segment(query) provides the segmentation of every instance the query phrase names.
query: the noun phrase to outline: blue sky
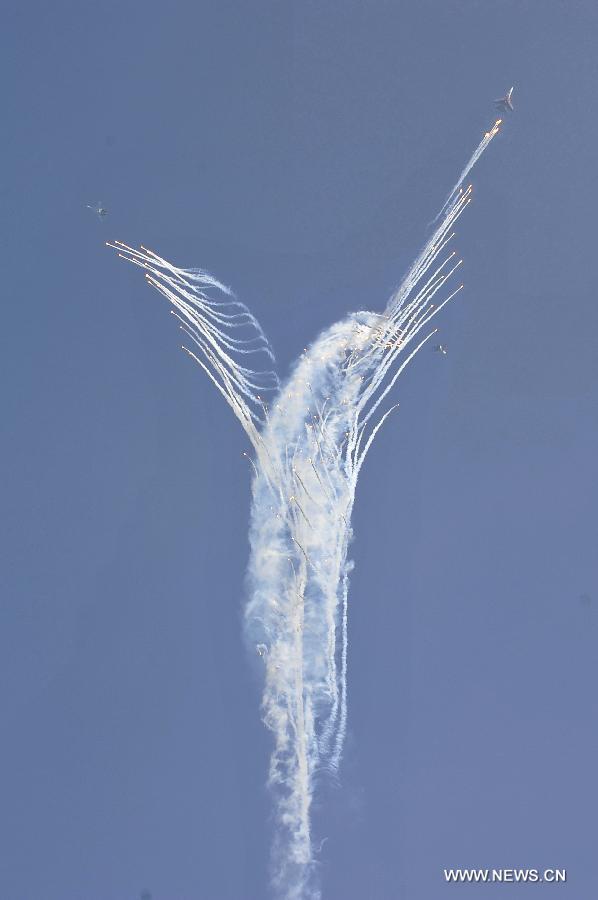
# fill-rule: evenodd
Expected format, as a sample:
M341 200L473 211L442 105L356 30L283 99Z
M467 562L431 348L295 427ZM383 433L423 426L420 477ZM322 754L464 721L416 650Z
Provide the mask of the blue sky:
M242 432L212 387L184 354L165 303L102 245L108 237L145 244L180 265L202 266L235 289L257 316L275 347L281 375L319 331L353 309L381 309L428 233L427 227L494 114L491 101L514 83L515 112L474 173L475 200L457 229L466 289L445 313L440 326L448 357L424 352L397 386L401 410L384 428L364 468L356 499L350 608L349 735L341 788L323 787L314 814L315 835L328 838L321 855L326 900L419 900L490 896L492 887L443 885L444 866L567 867L569 880L558 896L583 899L596 892L595 839L597 720L596 410L595 173L598 8L591 2L407 2L79 4L7 4L0 66L7 93L2 173L4 285L2 458L4 563L0 575L1 843L0 897L15 900L134 900L147 887L155 900L261 900L268 897L269 800L264 789L270 740L259 720L259 686L244 655L240 623L248 549L249 475ZM84 205L104 201L110 215L101 223ZM501 898L522 895L531 888L500 885Z

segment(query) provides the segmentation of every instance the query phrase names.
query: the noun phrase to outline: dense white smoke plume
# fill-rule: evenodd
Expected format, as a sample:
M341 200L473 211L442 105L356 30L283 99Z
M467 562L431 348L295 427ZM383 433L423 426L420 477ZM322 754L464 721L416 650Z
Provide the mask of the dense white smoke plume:
M272 856L272 880L276 895L285 900L313 900L320 896L310 828L310 809L316 772L338 772L347 722L347 591L351 563L347 555L351 534L351 516L359 471L378 429L394 408L382 406L402 370L432 334L425 326L462 287L442 292L461 262L448 248L454 224L471 200L471 187L463 188L464 179L499 129L500 119L478 145L436 220L441 221L382 313L356 312L327 330L301 355L286 383L280 388L275 372L246 366L251 353L274 359L259 324L230 291L202 270L178 269L146 248L136 250L116 241L112 244L122 257L144 268L148 282L166 296L195 347L190 352L218 388L246 431L254 450L249 574L251 591L245 609L245 632L264 664L263 721L273 734L274 745L268 780L275 798L276 838Z

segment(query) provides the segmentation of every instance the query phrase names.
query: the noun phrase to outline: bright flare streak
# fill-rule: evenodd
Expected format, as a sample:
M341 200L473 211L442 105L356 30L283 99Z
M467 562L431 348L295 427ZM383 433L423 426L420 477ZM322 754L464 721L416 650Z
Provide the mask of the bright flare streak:
M443 215L462 187L465 180L479 159L490 143L499 132L502 123L502 119L497 119L491 129L485 133L483 138L464 168L441 210L434 221L436 221Z
M320 897L310 827L310 812L316 772L336 773L340 764L347 719L347 607L352 510L359 471L378 431L397 404L382 413L380 408L404 368L434 333L420 334L430 321L464 286L455 287L438 305L431 302L461 264L453 250L440 260L453 235L452 228L471 201L471 185L463 191L462 183L500 128L499 119L474 151L437 218L439 224L387 304L384 315L368 312L355 313L328 329L301 356L269 409L260 394L280 387L274 371L255 372L240 363L248 353L274 358L258 322L230 291L202 269L180 269L143 247L139 251L117 241L109 244L125 259L144 269L148 283L166 297L195 349L186 351L199 363L240 421L255 451L249 561L250 596L245 607L245 634L264 662L263 721L273 734L274 746L269 769L269 783L275 795L277 829L272 861L272 881L278 896L290 900Z

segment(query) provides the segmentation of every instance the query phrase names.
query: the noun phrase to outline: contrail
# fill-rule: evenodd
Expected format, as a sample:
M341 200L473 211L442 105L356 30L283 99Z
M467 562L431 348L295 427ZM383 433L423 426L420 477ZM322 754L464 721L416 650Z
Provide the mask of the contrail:
M388 302L384 313L354 312L321 334L301 355L283 386L268 366L274 355L258 323L231 291L203 270L178 268L147 249L136 250L118 241L108 243L124 258L144 269L148 283L166 297L194 349L184 348L199 363L239 419L254 449L250 532L249 595L244 611L245 635L264 663L262 717L274 737L268 780L274 795L276 827L271 870L274 893L282 900L317 900L321 895L317 875L318 847L311 842L310 811L316 775L338 773L347 724L348 586L352 562L348 559L352 511L359 472L380 427L398 404L383 407L400 374L433 334L428 323L464 286L448 287L462 262L450 248L455 223L471 202L471 187L462 187L473 166L500 129L499 119L476 148L436 220L439 224ZM268 363L261 370L242 365L248 354L260 354Z

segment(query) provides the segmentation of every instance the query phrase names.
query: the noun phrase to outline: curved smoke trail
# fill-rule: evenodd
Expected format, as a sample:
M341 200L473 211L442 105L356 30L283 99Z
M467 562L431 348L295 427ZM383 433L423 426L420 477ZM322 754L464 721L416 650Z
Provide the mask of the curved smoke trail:
M198 352L188 350L222 394L247 433L255 453L250 538L250 594L245 611L245 632L264 662L263 720L274 736L268 781L274 793L277 825L272 860L272 880L277 896L290 900L320 897L310 830L310 811L315 774L338 771L347 722L347 603L352 512L358 475L376 433L395 406L382 411L383 404L403 369L434 332L420 333L463 285L432 303L461 264L448 249L454 224L471 200L471 186L463 190L464 179L499 130L499 119L477 147L438 216L441 221L382 313L356 312L327 330L302 355L282 388L272 370L260 372L240 364L246 354L261 354L274 360L268 343L256 319L226 288L202 270L179 269L145 248L137 250L119 242L110 243L121 256L143 268L148 282L170 300L173 311ZM267 395L276 389L275 399L268 404Z

